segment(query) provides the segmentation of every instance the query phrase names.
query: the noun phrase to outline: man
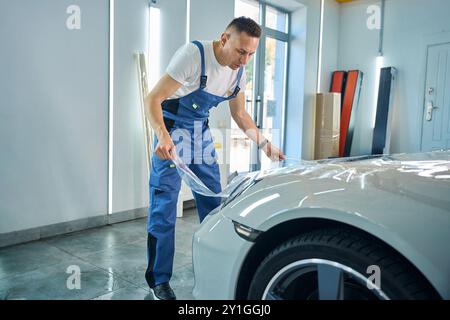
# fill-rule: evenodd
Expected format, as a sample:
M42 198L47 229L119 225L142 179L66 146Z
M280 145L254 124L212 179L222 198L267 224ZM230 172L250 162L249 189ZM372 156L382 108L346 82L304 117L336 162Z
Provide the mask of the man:
M176 145L182 146L183 158L189 167L210 190L217 193L221 191L219 168L217 162L203 158L210 156L215 157L214 147L210 137L208 123L209 109L224 101L228 101L232 117L240 128L273 160L281 160L285 158L281 150L274 146L260 133L252 119L245 109L245 97L242 89L245 89L245 72L244 67L254 54L258 46L261 33L261 29L257 23L246 17L235 18L218 40L189 43L180 48L172 59L164 75L145 99L146 111L157 138L152 162L150 178L150 202L148 218L148 266L145 277L156 299L176 299L175 295L169 284L172 272L174 252L174 238L176 214L176 207L181 180L173 163L175 152L179 151L172 139L177 131L183 130L183 142ZM201 222L210 211L220 205L220 198L204 196L193 192ZM190 156L193 149L194 157ZM213 152L207 153L208 148Z

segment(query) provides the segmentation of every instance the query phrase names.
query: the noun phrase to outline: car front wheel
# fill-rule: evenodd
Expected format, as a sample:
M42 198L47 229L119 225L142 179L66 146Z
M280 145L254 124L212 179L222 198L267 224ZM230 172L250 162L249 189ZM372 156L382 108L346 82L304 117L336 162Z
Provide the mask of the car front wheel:
M352 231L342 228L331 228L313 231L288 240L277 247L262 261L251 282L248 295L248 299L289 300L364 300L413 299L439 299L437 293L414 267L396 252L379 241L363 233Z

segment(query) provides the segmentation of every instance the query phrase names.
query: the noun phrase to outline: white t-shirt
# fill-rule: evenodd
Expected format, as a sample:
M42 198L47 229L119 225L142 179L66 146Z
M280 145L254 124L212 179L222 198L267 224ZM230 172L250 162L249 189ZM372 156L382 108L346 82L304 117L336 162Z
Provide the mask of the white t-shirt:
M166 70L167 74L183 85L168 99L175 99L185 96L198 89L200 85L201 65L201 57L199 48L194 44L190 42L180 47L172 58ZM212 94L225 97L229 95L229 92L233 92L236 85L237 76L239 69L233 70L227 66L223 66L219 64L214 54L212 41L200 41L204 48L205 66L205 71L207 78L207 83L205 91ZM240 83L241 93L245 90L246 77L244 69L242 74Z

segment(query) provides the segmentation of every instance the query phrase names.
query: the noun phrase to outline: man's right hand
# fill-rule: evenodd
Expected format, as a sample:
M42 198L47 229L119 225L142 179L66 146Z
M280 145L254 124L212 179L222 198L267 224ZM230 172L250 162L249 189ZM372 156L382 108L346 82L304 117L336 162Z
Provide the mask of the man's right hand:
M175 151L175 146L169 134L165 134L160 138L158 138L158 142L155 151L157 156L163 160L175 159L174 158L175 154L176 150Z

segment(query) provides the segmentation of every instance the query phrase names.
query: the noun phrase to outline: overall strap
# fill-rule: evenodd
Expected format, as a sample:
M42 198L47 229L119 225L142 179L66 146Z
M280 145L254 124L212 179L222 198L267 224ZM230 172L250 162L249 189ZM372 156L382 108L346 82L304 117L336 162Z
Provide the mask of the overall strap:
M244 67L241 67L238 72L237 77L237 79L236 86L233 92L231 97L235 97L239 92L240 91L240 87L239 86L242 74L244 70Z
M203 45L200 42L196 40L191 42L196 45L199 49L201 57L201 69L200 84L200 88L203 89L206 87L207 79L207 77L205 73L205 66L204 49Z

